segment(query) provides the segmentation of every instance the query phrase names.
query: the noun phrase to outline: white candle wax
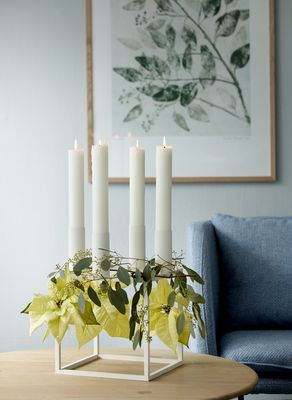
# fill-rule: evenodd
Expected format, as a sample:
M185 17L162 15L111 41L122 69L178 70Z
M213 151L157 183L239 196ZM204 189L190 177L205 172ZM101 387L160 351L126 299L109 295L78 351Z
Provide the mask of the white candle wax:
M92 239L92 245L93 257L99 258L108 253L106 251L98 249L109 249L110 246L109 241L109 222L108 199L108 148L107 144L102 144L100 140L98 145L92 146L92 224L93 228ZM107 276L110 274L105 272L102 274Z
M129 234L129 256L132 258L138 258L142 260L145 258L145 152L143 148L139 147L138 140L136 146L130 148L130 177L129 181L130 191L130 211ZM144 266L143 261L138 261L132 265L142 270Z
M156 261L163 264L165 261L172 262L172 149L170 146L166 146L164 137L163 145L156 148L156 214L155 237L155 247Z
M71 257L78 251L85 249L85 240L84 217L84 149L77 149L77 141L75 140L74 150L69 150L68 155L69 184L69 257Z

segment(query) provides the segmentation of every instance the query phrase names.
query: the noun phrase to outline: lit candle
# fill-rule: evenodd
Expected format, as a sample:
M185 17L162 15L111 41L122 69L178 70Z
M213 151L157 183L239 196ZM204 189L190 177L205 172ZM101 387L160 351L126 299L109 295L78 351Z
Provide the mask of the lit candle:
M137 139L136 144L137 145L130 148L130 177L129 181L130 191L130 210L129 233L129 256L132 258L139 258L141 261L134 262L133 266L143 270L144 264L142 260L145 259L145 152L143 148L139 147L139 143Z
M156 209L155 232L155 248L156 262L161 264L172 261L172 147L166 145L165 137L163 137L163 146L157 146L156 151ZM163 273L166 273L167 269L164 269Z
M109 250L110 245L109 242L109 223L108 200L108 145L102 143L100 139L98 145L92 146L92 221L93 230L92 235L92 249L93 257L100 258L109 252L100 249ZM103 272L103 276L109 276L109 272Z
M69 257L72 257L77 252L85 249L85 239L84 216L84 149L78 149L77 140L74 141L74 149L69 151L68 155L69 185Z

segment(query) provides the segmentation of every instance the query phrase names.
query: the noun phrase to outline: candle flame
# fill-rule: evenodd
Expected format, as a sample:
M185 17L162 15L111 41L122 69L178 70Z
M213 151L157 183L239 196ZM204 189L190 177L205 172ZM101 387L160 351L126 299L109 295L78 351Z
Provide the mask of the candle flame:
M98 141L98 145L101 146L102 144L102 140L100 138Z
M139 140L137 138L136 143L136 148L140 147L139 146Z
M163 147L166 147L166 139L164 135L163 138Z
M75 138L74 143L74 150L77 150L78 148L77 138L76 140Z

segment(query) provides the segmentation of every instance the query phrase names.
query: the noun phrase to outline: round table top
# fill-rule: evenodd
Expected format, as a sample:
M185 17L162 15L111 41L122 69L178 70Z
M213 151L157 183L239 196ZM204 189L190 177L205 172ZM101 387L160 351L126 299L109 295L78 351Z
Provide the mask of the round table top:
M121 400L126 399L176 400L193 399L199 400L216 399L229 399L249 393L255 386L258 380L256 373L252 369L233 361L217 357L186 352L184 356L185 361L183 365L149 382L117 380L75 376L60 375L54 372L54 350L30 350L5 353L0 353L0 400L60 400L67 399L82 400L105 399L110 400L117 399ZM99 367L118 372L124 371L125 367L131 369L125 362L115 362L107 360L99 360L91 364L91 371L94 363L99 363ZM78 359L80 355L76 357L76 350L64 350L64 358L71 361L74 357ZM135 371L137 371L137 363L135 363ZM159 351L158 355L164 354ZM153 350L155 356L157 352Z

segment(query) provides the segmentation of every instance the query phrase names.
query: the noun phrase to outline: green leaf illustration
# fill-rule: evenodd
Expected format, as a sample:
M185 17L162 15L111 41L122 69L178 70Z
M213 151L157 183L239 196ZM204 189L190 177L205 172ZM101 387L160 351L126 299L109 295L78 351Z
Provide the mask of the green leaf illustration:
M115 72L120 75L125 79L130 82L134 82L138 81L142 78L142 74L137 69L133 68L113 68L114 72Z
M166 33L165 31L166 37L170 47L173 48L175 45L176 36L176 32L172 25L168 25L166 28Z
M240 10L240 17L239 17L241 21L244 21L248 19L250 15L250 13L249 9L245 9L247 10Z
M239 0L225 0L225 4L228 5L232 3L236 4L238 1Z
M129 122L133 120L138 118L142 113L142 107L139 103L139 105L134 106L128 113L124 119L123 122Z
M196 96L198 92L197 82L191 82L184 85L181 90L180 100L180 104L184 107L189 105L194 99Z
M90 286L89 285L87 292L89 297L92 301L95 304L100 307L101 305L101 303L97 294L95 290Z
M89 269L92 263L92 259L91 257L87 257L80 260L74 265L73 270L76 276L82 275L81 274L84 269Z
M169 48L167 51L167 61L171 67L172 66L176 71L180 66L180 57L173 48Z
M250 57L250 44L246 44L233 52L230 60L232 65L233 65L238 68L242 68L246 66L249 61Z
M126 269L121 266L118 268L117 275L118 279L127 286L131 283L131 281L129 273Z
M170 102L178 99L180 95L180 88L176 85L170 85L164 89L161 90L157 93L153 95L153 99L156 101L161 102Z
M126 47L130 49L135 51L141 49L141 43L135 38L118 38L117 40L121 43Z
M166 36L158 31L149 31L150 35L155 44L160 48L166 48L168 44L168 42Z
M160 19L157 19L152 22L148 25L147 25L146 29L149 30L155 30L153 31L161 29L164 25L166 21L167 20L163 19L159 18Z
M144 55L135 57L135 60L145 69L150 72L154 72L160 75L160 76L164 76L168 77L171 75L171 71L167 63L158 57L156 56L150 57Z
M192 53L192 49L191 44L188 44L184 52L182 60L182 64L185 70L186 70L190 72L192 68L193 62Z
M208 114L199 104L195 104L188 107L188 113L191 118L198 121L203 122L210 122Z
M145 6L146 2L146 0L134 0L132 1L131 1L125 5L123 7L124 10L131 11L138 11L142 10Z
M220 96L221 99L224 103L229 109L236 110L236 98L224 88L219 87L218 89L217 87L217 91Z
M227 37L233 34L237 26L238 21L240 16L240 11L238 10L233 10L232 12L226 13L222 16L217 19L216 24L216 35L217 37L221 36L223 37Z
M197 45L197 38L195 30L193 28L189 27L186 25L184 25L184 26L181 33L181 37L184 42L188 45L189 43L194 49Z
M201 3L202 11L205 17L206 18L215 16L219 11L221 7L221 0L202 0Z
M161 11L171 12L175 12L171 4L170 0L154 0L158 7Z
M150 84L146 86L138 87L136 88L138 92L139 92L147 96L148 96L152 97L155 93L159 92L162 88L156 85L152 85Z
M190 128L189 128L185 119L184 116L179 113L175 112L173 114L173 119L176 124L181 128L186 131L190 131Z
M200 73L200 82L203 88L205 88L211 85L215 82L216 76L216 64L214 56L212 53L206 45L202 45L200 49L201 51L201 57L202 69Z
M176 322L176 326L178 335L181 335L184 329L185 321L185 317L183 312L181 312L178 317Z

